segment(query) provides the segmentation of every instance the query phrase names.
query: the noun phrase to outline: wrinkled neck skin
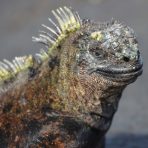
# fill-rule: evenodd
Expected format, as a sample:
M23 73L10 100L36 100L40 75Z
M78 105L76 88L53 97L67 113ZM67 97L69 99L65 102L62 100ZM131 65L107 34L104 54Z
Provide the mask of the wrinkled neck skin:
M95 147L102 139L109 128L114 114L116 112L119 100L123 90L128 83L114 82L108 78L94 73L89 74L77 66L76 61L76 53L79 52L77 48L71 46L79 35L77 32L77 36L73 36L65 41L61 46L59 46L57 51L51 55L51 59L46 61L42 64L33 68L35 75L29 75L30 71L25 72L22 74L25 81L20 81L19 79L13 83L11 88L10 88L0 96L0 133L1 131L0 141L4 141L1 144L11 147L18 145L19 147L23 147L27 145L40 146L46 145L44 142L45 139L50 139L46 143L50 146L71 148L69 147Z
M99 76L94 74L90 75L79 75L78 82L75 86L73 90L77 89L77 92L71 91L71 96L75 96L76 97L71 97L73 101L74 100L75 100L73 105L71 105L71 99L68 103L69 110L75 110L75 114L77 112L77 116L82 122L85 126L80 130L84 132L80 133L79 131L79 139L78 139L80 147L96 147L101 141L110 127L112 122L113 117L116 111L117 111L118 103L121 97L123 89L125 88L125 85L116 83L109 80L104 77Z

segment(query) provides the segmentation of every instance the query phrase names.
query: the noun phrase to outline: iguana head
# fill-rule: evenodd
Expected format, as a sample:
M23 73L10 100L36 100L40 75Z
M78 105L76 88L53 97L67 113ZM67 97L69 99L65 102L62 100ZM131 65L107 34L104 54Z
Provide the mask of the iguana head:
M112 118L117 109L119 99L120 99L123 90L128 84L133 82L142 72L142 62L139 50L137 39L133 29L118 21L112 21L108 23L102 24L96 23L86 20L82 22L84 27L79 36L77 41L75 42L75 46L79 49L76 55L77 62L78 66L78 74L81 80L81 84L83 88L88 88L85 91L85 100L89 103L84 105L87 107L87 112L91 113L91 117L87 119L87 123L88 121L94 128L94 126L100 129L108 129L112 120Z
M83 70L90 75L93 73L103 76L114 81L128 81L130 82L139 76L142 72L142 63L137 40L134 30L122 23L113 20L113 21L101 25L96 23L92 23L88 21L84 21L85 30L82 34L78 41L77 45L80 50L77 56L78 63L80 67L80 70Z

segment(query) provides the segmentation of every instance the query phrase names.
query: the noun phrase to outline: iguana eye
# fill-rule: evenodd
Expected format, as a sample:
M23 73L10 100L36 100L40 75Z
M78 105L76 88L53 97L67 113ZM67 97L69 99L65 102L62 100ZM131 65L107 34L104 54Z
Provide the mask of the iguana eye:
M102 49L99 48L95 48L95 49L91 51L93 55L95 58L99 58L99 59L104 57L104 51L103 53Z

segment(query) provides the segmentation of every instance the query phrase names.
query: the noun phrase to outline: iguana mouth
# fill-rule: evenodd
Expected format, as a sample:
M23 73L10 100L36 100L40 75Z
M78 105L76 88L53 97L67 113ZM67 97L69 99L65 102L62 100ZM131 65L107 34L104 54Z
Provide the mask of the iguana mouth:
M129 64L129 67L127 62L127 65L124 64L123 66L122 64L116 65L108 64L100 65L96 68L95 72L106 77L110 77L108 78L113 79L116 81L125 81L136 78L140 75L141 75L143 71L142 66L143 68L143 63L141 57L139 57L137 61L132 64Z

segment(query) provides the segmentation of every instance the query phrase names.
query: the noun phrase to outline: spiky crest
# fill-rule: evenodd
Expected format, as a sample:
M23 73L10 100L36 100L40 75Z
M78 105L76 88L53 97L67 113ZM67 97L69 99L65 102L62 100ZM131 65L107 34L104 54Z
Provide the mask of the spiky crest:
M82 21L79 16L78 13L73 11L72 9L65 6L62 8L60 7L54 11L53 9L52 12L54 16L58 23L57 25L52 19L48 18L49 21L55 29L54 29L43 24L42 23L42 27L43 27L50 32L51 33L49 33L45 31L39 31L39 37L32 37L32 39L34 42L38 42L44 44L48 49L48 51L47 52L42 49L41 49L39 54L38 52L35 56L35 60L36 59L38 63L41 62L45 61L49 56L53 49L57 47L63 39L67 37L68 33L74 32L80 28L82 24ZM4 58L3 62L0 62L0 82L4 81L10 78L15 77L15 75L24 70L28 69L28 67L33 67L34 57L30 55L29 56L17 57L11 62L5 59Z
M66 7L61 8L61 7L54 11L53 9L52 12L58 23L58 25L51 19L50 18L48 19L50 23L54 26L55 29L49 27L43 24L42 23L42 27L43 27L51 33L47 33L46 31L38 31L40 32L39 37L32 37L32 38L34 42L38 42L46 45L48 49L47 54L48 52L48 56L54 48L58 46L63 39L67 37L68 33L73 32L77 30L81 27L82 23L82 21L79 16L78 13L73 11L72 9L65 6ZM43 56L42 56L43 58L45 57ZM40 54L42 54L41 52Z
M9 61L5 59L4 58L3 62L0 62L0 81L3 81L8 79L14 76L18 73L28 68L29 66L30 68L33 64L33 58L30 54L29 56L17 57L14 58L12 62Z

